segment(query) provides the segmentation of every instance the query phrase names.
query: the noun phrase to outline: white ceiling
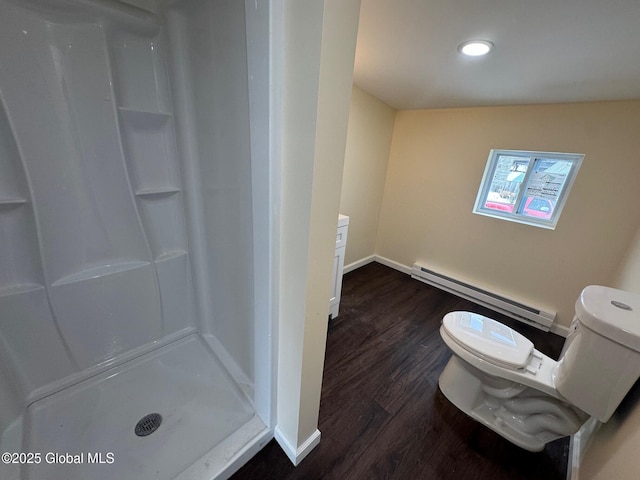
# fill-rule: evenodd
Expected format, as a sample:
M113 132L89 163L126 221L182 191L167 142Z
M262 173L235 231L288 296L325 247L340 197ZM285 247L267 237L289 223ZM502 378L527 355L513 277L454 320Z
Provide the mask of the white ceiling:
M362 0L355 63L354 84L396 109L411 109L632 99L640 99L640 0ZM485 58L465 58L456 51L459 44L470 39L485 39L495 43L495 50Z

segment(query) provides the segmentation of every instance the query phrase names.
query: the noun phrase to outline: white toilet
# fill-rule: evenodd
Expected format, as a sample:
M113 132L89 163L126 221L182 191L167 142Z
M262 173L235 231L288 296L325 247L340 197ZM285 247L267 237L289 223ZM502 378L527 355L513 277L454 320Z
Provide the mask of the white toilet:
M440 376L439 385L444 395L461 410L517 445L531 451L541 451L547 442L575 433L591 415L601 422L606 422L640 375L640 295L600 286L589 286L584 289L576 302L576 312L559 360L554 360L535 349L531 341L505 325L480 315L468 312L451 312L444 317L440 331L442 338L454 354Z

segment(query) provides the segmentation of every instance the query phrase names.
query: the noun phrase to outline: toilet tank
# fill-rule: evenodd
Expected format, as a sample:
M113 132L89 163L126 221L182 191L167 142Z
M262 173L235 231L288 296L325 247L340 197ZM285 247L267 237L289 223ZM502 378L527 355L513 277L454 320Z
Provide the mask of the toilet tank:
M640 295L602 286L588 286L582 292L576 303L576 314L569 331L556 371L555 381L558 392L574 405L603 422L607 421L640 375Z

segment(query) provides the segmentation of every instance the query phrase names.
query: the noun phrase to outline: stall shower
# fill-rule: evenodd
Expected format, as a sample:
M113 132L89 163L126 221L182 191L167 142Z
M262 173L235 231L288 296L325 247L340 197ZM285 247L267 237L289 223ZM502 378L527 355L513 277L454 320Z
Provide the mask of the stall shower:
M2 480L77 479L206 479L228 475L232 465L271 432L271 342L265 258L269 258L269 164L265 137L266 67L268 16L256 2L231 0L0 0L0 451L26 454L0 464Z

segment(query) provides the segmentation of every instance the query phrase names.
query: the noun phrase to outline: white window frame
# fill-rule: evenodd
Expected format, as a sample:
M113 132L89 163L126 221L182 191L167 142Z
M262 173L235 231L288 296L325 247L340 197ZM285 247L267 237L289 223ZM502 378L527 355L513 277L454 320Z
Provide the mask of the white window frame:
M473 213L547 229L555 229L568 196L583 160L585 154L549 152L495 149L491 149L489 155L474 207ZM535 163L545 160L552 160L571 161L571 166L564 183L557 196L551 217L547 219L533 217L522 213L527 198L526 193L532 179ZM500 156L520 157L529 161L525 175L514 203L513 211L503 211L485 207L488 200L489 193L494 177Z

